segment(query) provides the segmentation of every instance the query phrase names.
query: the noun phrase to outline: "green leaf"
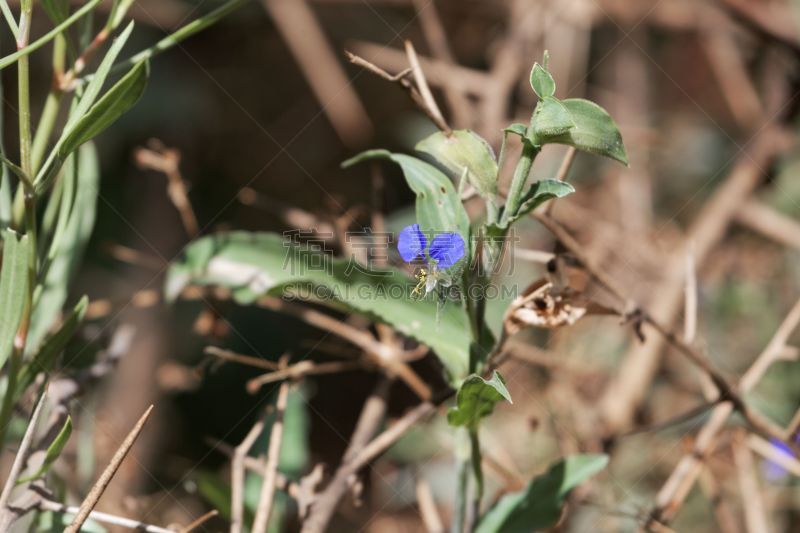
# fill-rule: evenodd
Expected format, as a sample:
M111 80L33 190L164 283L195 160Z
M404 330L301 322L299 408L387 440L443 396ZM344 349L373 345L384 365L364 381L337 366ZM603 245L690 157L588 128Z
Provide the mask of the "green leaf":
M86 85L78 102L71 110L66 124L59 139L35 178L35 183L39 192L46 190L50 183L56 176L67 156L81 144L80 140L86 137L87 130L93 129L93 125L86 121L88 114L97 107L95 102L110 71L114 62L133 30L133 22L131 22L114 41L98 67L91 81ZM95 111L94 119L102 119L102 111L115 104L112 100L107 102ZM122 78L103 98L104 100L126 78ZM105 128L108 124L104 124L101 129Z
M495 155L491 147L482 137L470 130L455 130L449 136L442 132L437 132L420 141L416 146L416 150L430 155L448 171L451 178L458 179L467 168L467 181L483 195L495 195L497 188L497 179L498 167Z
M113 123L123 114L133 107L144 92L149 74L149 63L145 61L136 65L101 97L88 111L85 115L78 119L65 136L63 142L59 147L59 157L63 159L81 145L95 137Z
M56 437L47 449L44 460L41 467L33 474L24 478L17 480L17 484L25 483L38 478L45 473L60 455L72 432L72 422L71 417L67 414L67 419Z
M563 504L570 491L590 477L605 468L608 462L608 456L603 454L588 454L567 457L555 464L544 474L533 479L525 490L503 496L481 519L475 533L525 533L550 527L555 524L560 516Z
M423 232L427 235L440 232L453 231L459 232L466 243L469 243L469 218L451 180L435 167L419 159L402 154L394 154L386 150L368 150L344 162L342 166L346 168L360 162L371 159L388 159L400 165L409 186L417 195L416 206L417 222Z
M628 165L627 156L620 133L617 126L606 111L595 103L582 99L568 99L560 102L566 107L575 126L564 133L559 134L539 136L538 141L543 144L554 143L570 145L578 149L613 159L623 164Z
M21 369L18 377L17 394L21 395L34 381L37 374L41 372L49 373L55 365L56 360L71 339L82 322L88 306L88 298L84 295L58 330L45 341L32 360L26 363Z
M27 296L29 281L29 274L28 269L30 249L30 244L27 234L21 237L10 229L3 230L3 251L2 270L0 270L0 370L12 352L14 340L21 319Z
M508 220L509 225L520 218L526 215L548 200L564 197L576 191L571 184L558 180L546 179L534 182L523 196L521 200L519 209L515 214L510 216Z
M527 138L527 125L520 123L513 123L507 127L502 130L506 133L516 134L524 139Z
M235 300L248 305L264 295L279 295L291 288L313 289L315 296L391 325L401 333L431 347L443 363L454 384L468 374L470 335L462 305L448 305L438 311L436 301L409 299L411 280L398 269L368 270L345 260L338 260L293 246L279 235L267 233L232 232L206 236L190 244L181 259L171 265L167 275L165 291L168 299L174 300L187 285L220 286L231 289Z
M467 377L458 389L456 400L456 406L450 409L447 414L448 423L453 426L464 426L471 431L476 430L481 419L489 415L493 412L495 404L504 400L513 403L502 376L495 371L490 380L485 380L481 376L474 374Z
M528 131L529 138L535 145L539 144L538 139L544 137L564 134L575 126L569 112L563 103L557 99L550 96L543 98L537 105L531 120L531 127Z
M64 22L69 15L69 0L42 0L41 3L44 10L54 24L60 24Z
M530 74L530 83L532 88L539 98L551 97L555 94L556 85L552 75L547 70L547 69L538 63L535 63Z
M100 178L98 155L93 143L86 143L67 160L65 173L61 178L76 192L62 197L57 225L46 260L42 266L43 280L34 293L35 303L28 339L28 346L35 349L49 329L67 301L70 281L74 278L80 266L95 224L96 212Z

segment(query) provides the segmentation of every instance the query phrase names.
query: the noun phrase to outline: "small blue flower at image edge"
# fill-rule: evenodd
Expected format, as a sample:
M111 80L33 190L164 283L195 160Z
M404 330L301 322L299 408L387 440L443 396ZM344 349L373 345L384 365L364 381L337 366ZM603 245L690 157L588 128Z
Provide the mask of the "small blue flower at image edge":
M451 232L441 233L433 236L429 249L427 239L417 223L404 228L399 234L397 248L403 261L411 262L422 257L428 268L422 268L415 274L418 284L412 292L412 296L422 295L421 290L425 286L425 296L436 287L438 281L444 286L450 285L450 280L442 271L455 265L465 254L465 244L463 238L457 233ZM427 257L424 251L428 247Z
M777 461L771 459L767 459L762 462L762 471L765 478L771 482L778 482L783 480L788 477L788 472L784 466ZM778 455L784 455L790 458L794 457L792 450L787 444L777 439L771 438L770 444ZM800 437L795 440L800 443Z

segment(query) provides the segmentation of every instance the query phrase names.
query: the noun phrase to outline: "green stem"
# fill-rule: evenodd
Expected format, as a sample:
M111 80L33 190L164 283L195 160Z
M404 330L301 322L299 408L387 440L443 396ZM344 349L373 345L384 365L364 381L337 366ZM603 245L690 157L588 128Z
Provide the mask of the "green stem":
M459 461L458 470L458 482L456 494L454 513L451 529L451 533L464 533L464 529L466 521L468 492L469 486L469 475L470 467L468 459L463 459Z
M484 480L482 468L482 458L477 428L469 430L470 443L471 447L471 460L474 478L475 478L475 488L472 505L473 509L473 520L477 520L480 515L480 506L484 490Z
M49 92L36 129L32 147L32 166L34 176L39 170L51 136L55 126L60 108L63 92L60 87L60 81L64 73L64 68L66 52L66 40L62 34L55 38L53 49L53 85Z
M523 148L522 153L515 169L511 184L507 198L507 202L502 217L501 224L506 223L509 217L513 216L520 207L523 190L528 178L534 160L541 149L529 142L523 142Z

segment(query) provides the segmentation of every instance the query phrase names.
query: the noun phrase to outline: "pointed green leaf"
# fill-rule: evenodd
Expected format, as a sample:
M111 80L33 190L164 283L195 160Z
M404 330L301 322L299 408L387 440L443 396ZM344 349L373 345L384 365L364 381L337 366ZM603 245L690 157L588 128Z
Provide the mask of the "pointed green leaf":
M453 231L460 233L466 244L469 242L469 218L451 180L435 167L419 159L402 154L394 154L386 150L368 150L346 161L341 165L345 168L366 160L379 158L388 159L400 165L408 185L417 194L416 207L417 221L422 231L428 235L440 232Z
M149 74L149 67L146 61L136 65L112 87L89 109L87 113L77 120L66 135L63 142L59 147L59 157L64 158L84 143L90 140L100 133L113 123L123 114L133 107L144 92Z
M29 281L29 274L28 269L30 249L28 235L20 236L10 229L5 229L3 233L3 249L2 270L0 270L0 370L12 352L14 340L22 315L27 296Z
M527 125L520 123L513 123L502 130L507 133L515 134L523 138L523 139L527 137Z
M530 74L530 83L532 88L539 98L551 97L555 94L556 85L552 75L547 70L547 69L538 63L535 63Z
M558 521L564 502L570 491L590 477L605 468L608 463L608 456L603 454L572 455L555 464L544 474L533 479L525 490L503 496L480 520L475 533L525 533L550 527Z
M495 404L504 400L513 403L502 376L496 370L489 381L475 374L468 376L458 389L456 400L456 406L451 408L447 414L448 423L453 426L464 426L471 431L476 430L481 419L489 415L493 412Z
M76 306L66 318L60 328L52 335L46 339L34 357L21 368L18 378L17 390L20 395L33 383L37 374L41 372L49 373L54 366L56 361L81 324L88 306L88 298L84 295Z
M173 300L187 285L218 286L229 288L238 302L248 304L265 295L280 295L292 288L301 298L313 290L314 297L391 325L401 333L431 347L443 363L452 382L456 383L468 373L470 336L468 324L462 305L448 305L441 309L434 300L416 300L409 297L412 283L406 275L396 269L377 271L354 265L349 260L339 260L292 245L279 235L266 233L232 232L212 235L199 239L188 246L183 257L171 265L167 275L165 291L168 299Z
M534 144L539 144L538 139L544 137L564 134L575 126L569 112L563 103L555 98L550 96L543 98L537 105L531 120L531 127L528 131L528 134Z
M17 480L17 484L25 483L38 478L48 471L50 467L60 455L69 439L72 432L72 422L71 417L67 414L67 419L56 437L47 449L44 460L41 467L33 474L24 478Z
M28 339L28 348L36 349L67 301L70 281L75 277L80 266L95 224L100 177L98 155L94 145L90 142L84 145L67 160L64 174L61 179L75 193L64 194L59 209L58 220L47 257L42 266L44 279L37 288L34 296L35 304Z
M54 24L60 24L68 18L69 14L69 0L42 0L41 3L44 10Z
M543 144L554 143L570 145L581 150L610 158L626 165L628 164L627 156L620 133L617 126L606 111L595 103L582 99L568 99L560 102L566 107L575 126L562 134L542 135L537 139Z
M509 217L508 225L526 215L548 200L564 197L576 191L571 184L558 180L546 179L534 182L523 196L517 213Z
M430 155L447 170L453 180L461 177L466 167L468 182L483 195L492 195L496 194L498 168L495 155L490 145L476 133L470 130L455 130L449 136L442 132L436 132L419 142L416 146L416 150Z

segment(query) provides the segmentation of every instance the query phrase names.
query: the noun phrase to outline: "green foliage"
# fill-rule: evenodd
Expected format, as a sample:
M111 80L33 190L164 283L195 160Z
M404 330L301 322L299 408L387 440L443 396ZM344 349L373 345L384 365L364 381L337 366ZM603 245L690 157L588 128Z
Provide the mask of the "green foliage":
M513 123L502 130L506 133L514 134L519 136L524 139L527 138L527 125L520 123Z
M470 130L455 130L449 136L443 132L437 132L418 142L416 146L416 150L430 155L449 172L451 178L456 179L461 176L465 168L467 169L467 181L484 196L493 195L497 192L497 178L498 168L495 155L490 145L476 133Z
M581 150L610 158L627 166L628 161L621 135L616 124L606 111L598 105L590 101L582 99L569 99L561 101L569 114L575 126L562 133L537 136L541 144L554 143L569 145Z
M69 283L78 272L95 223L100 176L98 156L93 143L87 143L68 159L63 177L65 189L59 207L58 217L51 243L40 274L41 281L34 295L35 306L28 338L28 345L34 348L39 344L66 302L69 290Z
M1 70L15 63L22 57L26 56L39 49L95 8L101 0L90 0L73 14L37 40L11 54L0 59L0 70Z
M69 0L42 0L41 4L44 10L53 23L57 25L63 23L69 16Z
M149 65L146 60L137 64L99 99L88 111L75 122L65 135L58 152L59 157L63 159L81 145L95 137L113 123L123 114L133 107L144 92L149 74Z
M551 96L545 96L538 104L533 114L530 127L527 132L530 140L535 144L540 144L540 139L545 139L549 137L564 134L576 126L570 113L561 101Z
M221 286L232 290L234 298L241 303L248 304L267 294L279 295L306 282L322 292L316 293L332 304L343 304L345 309L361 313L377 321L387 323L403 334L431 347L443 363L452 381L456 383L468 374L469 329L462 307L451 304L439 310L435 301L408 298L412 284L405 274L396 269L368 270L362 267L352 268L351 262L288 247L280 235L265 233L233 232L204 237L188 246L182 259L174 263L168 271L165 290L168 299L173 299L188 285ZM325 265L316 269L308 265Z
M30 242L28 236L20 236L10 229L5 229L3 233L3 254L2 269L0 273L0 368L2 368L12 351L15 336L22 317L28 292L29 278L29 272Z
M534 182L521 198L520 204L516 213L509 215L505 226L501 225L497 227L503 231L511 224L520 218L530 213L540 205L549 200L558 198L562 198L576 191L573 186L566 182L558 180L547 179Z
M530 78L530 83L532 88L539 98L552 97L555 93L556 85L554 79L545 66L535 63L531 71Z
M608 462L608 456L601 454L568 456L555 464L544 474L535 478L521 491L504 496L480 520L475 533L527 533L553 526L559 518L564 501L571 490L593 475L605 468Z
M480 376L473 374L466 378L459 388L456 397L456 406L450 409L447 414L448 423L455 427L463 426L472 431L476 431L482 418L488 416L493 412L495 404L504 400L513 403L502 376L496 370L489 381Z
M400 165L408 185L417 194L416 205L417 223L427 236L437 232L455 231L461 234L465 242L469 242L469 229L470 221L451 180L435 167L419 159L402 154L394 154L386 150L368 150L344 162L342 166L346 168L362 161L373 159L388 159Z
M67 414L67 418L61 429L47 449L44 460L40 468L34 473L21 479L17 480L17 484L25 483L38 478L47 472L51 466L60 455L71 435L72 431L72 418Z
M59 329L45 341L32 360L24 364L19 374L18 381L18 395L32 384L37 374L41 372L49 373L54 366L57 358L63 351L69 341L73 336L82 322L88 306L88 298L84 296L67 317Z

